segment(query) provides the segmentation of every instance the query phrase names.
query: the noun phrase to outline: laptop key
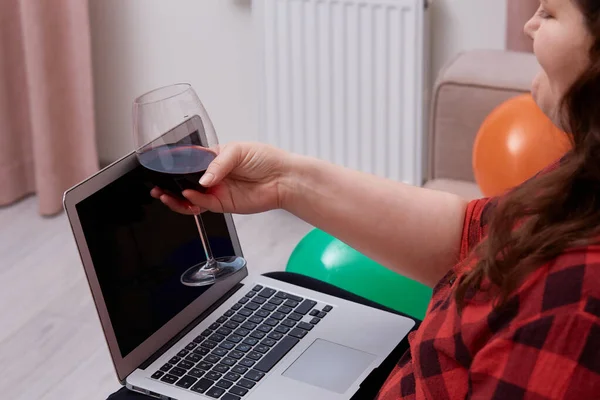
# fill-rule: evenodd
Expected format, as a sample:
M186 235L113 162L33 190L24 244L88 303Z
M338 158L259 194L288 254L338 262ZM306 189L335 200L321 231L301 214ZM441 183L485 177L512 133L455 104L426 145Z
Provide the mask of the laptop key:
M281 325L277 327L276 326L275 331L283 334L287 333L290 329L291 328Z
M219 347L227 350L231 350L234 346L235 348L235 343L227 341L219 344Z
M326 312L322 311L318 313L317 316L319 318L324 318L327 314Z
M239 360L240 359L244 356L244 353L238 350L234 350L229 353L229 357Z
M179 378L178 377L174 375L166 374L159 380L170 384L174 384Z
M214 381L204 378L199 380L196 384L191 387L191 390L200 393L204 393L213 385Z
M296 313L300 314L305 315L317 304L315 301L311 300L304 300L295 310Z
M288 300L285 301L284 305L289 307L293 308L297 307L299 303L293 300L288 299Z
M232 329L230 330L236 329L239 325L239 323L234 321L229 321L223 325L225 328L226 329Z
M238 315L242 315L244 317L248 317L252 315L252 311L256 310L258 307L257 305L255 308L253 304L248 304L247 307L246 307L238 312ZM240 321L235 321L238 322Z
M215 355L216 356L221 357L227 354L227 350L222 348L215 348L217 349L213 350L211 354Z
M240 361L239 364L245 367L251 368L255 363L255 361L250 359L244 359Z
M243 396L248 393L248 390L244 388L238 386L234 386L234 387L230 389L229 393L231 393L237 396Z
M291 328L295 326L297 322L290 319L287 319L283 321L282 320L281 325Z
M245 305L244 309L252 310L253 311L257 310L260 306L257 304L252 302ZM250 315L249 313L248 317Z
M272 330L272 327L267 325L263 324L256 329L261 332L268 333ZM276 321L275 324L276 326Z
M211 335L208 339L213 341L216 342L220 342L224 340L225 338L225 336L220 334L214 333L216 334Z
M211 324L209 328L210 329L214 331L215 330L219 328L220 324L215 322L216 323Z
M246 356L249 358L255 361L258 361L261 357L262 359L263 354L256 351L252 351Z
M257 330L257 331L252 332L250 336L251 337L258 339L260 339L265 338L263 337L267 335L264 332L260 331Z
M236 350L241 352L246 353L251 350L252 346L251 346L247 344L241 344L236 347Z
M243 337L240 336L235 334L231 334L227 339L229 341L234 343L238 343L243 340Z
M180 377L186 374L187 371L185 369L175 366L168 372L171 374Z
M261 309L261 310L256 311L254 315L261 318L265 318L269 316L270 312L266 310Z
M242 306L241 304L237 303L233 305L231 309L232 310L236 311L240 309Z
M274 340L269 338L265 338L261 343L263 345L271 347L275 345L277 342Z
M222 374L218 372L214 371L209 371L211 372L207 372L205 375L206 378L211 380L216 381L222 377Z
M297 327L309 331L313 328L313 325L305 322L301 322L299 323L298 323Z
M263 289L263 286L259 285L257 285L251 290L257 292Z
M218 334L228 336L232 331L233 330L227 327L221 327L215 332Z
M258 292L252 291L248 292L245 296L245 297L250 298L254 297L257 293Z
M206 339L204 338L206 337L201 336L197 336L193 341L194 342L198 344L199 344Z
M328 312L332 310L334 308L330 305L326 305L323 309L324 312Z
M186 360L182 360L177 366L186 369L191 369L194 365L195 364L191 362Z
M269 318L265 320L264 324L272 327L276 326L278 324L278 320L277 320L273 318Z
M258 295L265 298L268 298L274 295L277 292L273 289L269 288L265 288L260 292L259 291Z
M163 365L160 369L161 371L166 372L172 367L172 364L167 363Z
M284 314L280 312L275 312L271 314L271 318L275 319L279 321L280 321L285 318L285 314Z
M225 365L219 364L220 365L216 365L212 370L213 371L223 374L228 372L229 371L229 367Z
M283 334L276 332L271 332L268 336L268 338L275 340L280 340L283 336ZM296 329L295 327L294 329Z
M214 364L218 363L221 359L221 358L215 355L211 354L209 355L207 355L204 359L206 362Z
M310 311L309 315L312 316L317 316L319 314L319 310L315 309L314 309Z
M255 369L264 373L268 372L300 341L297 338L286 336L261 359L255 367ZM249 379L256 380L256 379L249 378ZM246 376L248 379L248 374Z
M287 299L288 297L288 293L284 292L280 292L282 291L278 292L277 292L275 296L276 297L283 299Z
M151 378L156 379L158 379L164 375L164 372L159 370L160 371L157 371L153 374L152 374Z
M224 315L226 317L232 317L230 316L234 315L234 310L229 310L225 312Z
M248 369L248 368L241 365L236 365L231 371L238 374L244 374Z
M204 371L210 370L213 366L213 364L203 361L201 361L195 366L199 369L206 370Z
M247 374L246 372L245 378L257 382L265 376L265 375L263 372L255 370L250 370Z
M177 356L175 356L173 357L169 360L170 365L171 364L177 364L181 359L181 358Z
M270 350L270 347L261 344L257 346L253 349L256 351L264 354Z
M214 342L210 340L205 340L200 346L211 350L215 348L216 347L218 343Z
M211 335L213 332L213 331L209 329L205 329L201 334L201 336L207 337Z
M289 314L293 309L291 307L287 306L281 306L277 311L284 314Z
M241 325L241 327L248 330L252 330L256 328L257 324L252 322L250 322L248 321Z
M233 382L223 379L216 383L216 386L226 389L229 389L232 385L233 387Z
M297 328L293 328L290 332L289 335L294 337L300 339L304 338L308 332L305 330Z
M177 381L175 385L186 389L190 388L197 380L198 379L189 375L186 375Z
M311 319L310 323L315 325L319 323L320 322L320 318L316 317L312 318L314 319Z
M289 319L296 321L300 321L303 317L304 316L295 312L288 316Z
M242 336L247 336L250 332L250 330L242 328L240 328L233 332L237 335Z
M203 376L205 372L197 368L194 368L188 372L188 374L194 377L199 378Z
M281 299L277 297L273 297L269 299L268 302L275 305L281 305L283 303L283 299Z
M177 356L181 358L185 357L189 352L188 350L183 349L178 352Z
M245 344L252 346L256 345L258 343L258 339L252 338L253 337L248 337L242 342Z
M223 324L224 323L227 321L227 317L223 316L221 316L221 317L217 319L217 323Z
M206 392L206 395L210 397L217 398L221 397L225 392L225 390L219 387L217 387L215 386Z
M233 366L236 362L236 360L230 357L226 357L221 360L221 362L222 364L228 366Z
M305 299L301 297L291 294L288 293L287 296L287 298L292 300L298 302L298 303L303 301Z
M274 311L276 308L276 306L272 304L266 304L264 305L263 305L262 309L267 311L270 312Z
M261 323L265 319L262 317L260 317L256 315L256 312L255 315L249 318L248 321L251 323L257 324L257 325Z
M197 344L193 342L192 342L187 345L186 345L185 349L189 351L193 350L196 346L197 348Z
M222 400L238 400L242 399L240 397L230 393L226 393L221 399Z
M249 298L248 297L244 297L239 300L238 301L239 304L246 304L249 300Z
M201 356L203 356L209 353L210 351L209 349L201 347L194 349L193 353L197 354Z
M246 379L241 379L240 381L235 384L246 389L252 389L255 385L256 383L250 380Z
M228 372L223 378L234 382L240 379L241 375L237 373L233 372Z
M250 301L252 302L260 305L264 304L267 300L263 297L258 296L254 298Z

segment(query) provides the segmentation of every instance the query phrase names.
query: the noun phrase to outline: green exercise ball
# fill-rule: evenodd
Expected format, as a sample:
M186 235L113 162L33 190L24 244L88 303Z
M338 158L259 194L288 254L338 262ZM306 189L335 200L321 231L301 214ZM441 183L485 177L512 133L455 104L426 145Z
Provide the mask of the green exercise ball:
M306 275L327 282L363 297L422 320L426 312L432 293L431 288L396 273L382 266L330 235L320 230L315 229L305 236L295 248L288 262L286 271Z

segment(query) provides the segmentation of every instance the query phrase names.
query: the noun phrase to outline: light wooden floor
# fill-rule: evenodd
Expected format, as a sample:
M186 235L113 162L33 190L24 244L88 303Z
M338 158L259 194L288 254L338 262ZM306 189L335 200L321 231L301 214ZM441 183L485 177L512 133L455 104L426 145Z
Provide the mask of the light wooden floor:
M109 393L119 388L112 366L67 220L64 214L51 218L38 217L36 199L31 197L13 206L0 209L0 399L25 400L105 399ZM280 211L252 216L236 216L236 224L251 274L283 269L290 253L300 238L310 230L310 226L290 215Z

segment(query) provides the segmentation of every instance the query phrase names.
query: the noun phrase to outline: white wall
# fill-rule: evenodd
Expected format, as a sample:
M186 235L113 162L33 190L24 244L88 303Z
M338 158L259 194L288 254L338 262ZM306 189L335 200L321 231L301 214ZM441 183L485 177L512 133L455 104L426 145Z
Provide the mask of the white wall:
M440 69L460 51L479 49L505 49L505 33L507 21L507 9L506 0L431 0L432 52L432 70L434 79Z
M90 4L98 138L101 161L111 161L132 150L130 109L133 98L152 88L179 81L191 82L211 115L221 141L258 140L258 84L256 40L251 11L251 0L89 0ZM442 65L460 51L481 48L503 49L505 45L506 0L431 0L432 71L434 78Z
M183 81L191 82L212 118L221 142L257 139L258 118L255 39L251 15L250 0L89 0L93 51L97 131L100 157L102 161L113 161L133 149L131 129L131 102L137 96L156 87Z

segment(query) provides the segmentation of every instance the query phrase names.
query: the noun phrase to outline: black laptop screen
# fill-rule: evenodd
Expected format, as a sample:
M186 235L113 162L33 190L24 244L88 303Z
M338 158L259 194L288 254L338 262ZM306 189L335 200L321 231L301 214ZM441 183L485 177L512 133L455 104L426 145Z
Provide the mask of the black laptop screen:
M79 203L76 207L122 357L126 356L145 340L206 291L208 287L192 288L180 284L180 276L188 268L206 259L193 217L176 214L149 195L151 185L143 168L139 166ZM205 213L203 217L208 236L215 256L230 256L235 254L224 216L219 214Z

